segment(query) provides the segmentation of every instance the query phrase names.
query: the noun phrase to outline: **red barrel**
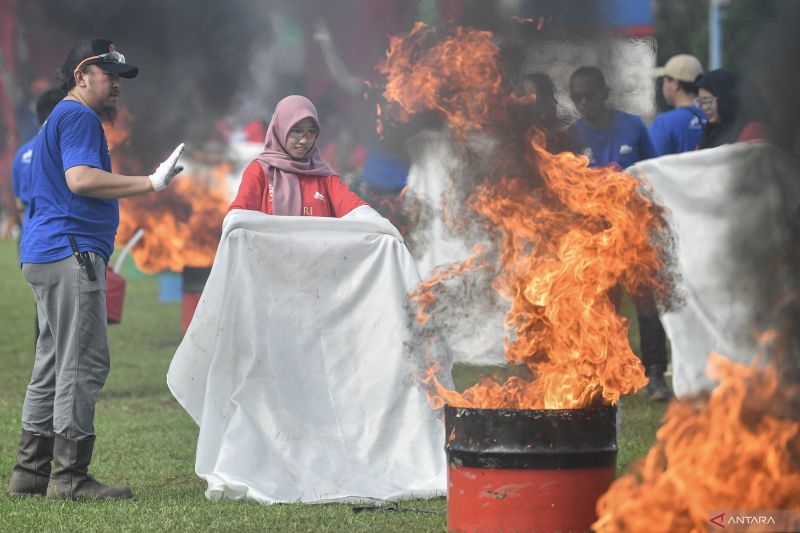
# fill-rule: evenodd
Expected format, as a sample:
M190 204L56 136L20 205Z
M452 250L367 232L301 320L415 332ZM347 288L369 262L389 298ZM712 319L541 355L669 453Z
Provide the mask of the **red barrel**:
M191 321L202 294L206 282L210 274L211 268L199 267L184 267L182 274L182 285L183 289L182 308L182 331L186 332Z
M119 275L110 268L106 268L106 292L107 314L107 324L117 324L121 322L121 318L125 293L125 279Z
M587 532L596 518L596 502L615 478L617 448L616 441L616 408L607 406L581 409L534 410L516 410L474 409L445 406L446 447L448 462L448 490L447 513L449 530L461 532Z

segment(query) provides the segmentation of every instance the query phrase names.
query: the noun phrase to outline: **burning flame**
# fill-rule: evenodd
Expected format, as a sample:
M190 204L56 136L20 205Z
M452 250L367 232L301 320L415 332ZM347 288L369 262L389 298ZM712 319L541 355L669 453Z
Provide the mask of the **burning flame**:
M120 201L120 222L116 239L116 246L122 248L140 227L145 230L143 238L131 251L136 267L147 273L158 273L166 270L181 271L185 266L196 267L207 267L212 264L221 232L221 225L229 204L226 192L225 177L230 170L230 163L224 162L213 166L197 167L207 175L189 176L184 172L166 189L158 193L124 199ZM127 173L142 173L138 159L126 150L130 145L130 126L133 116L125 107L119 107L114 124L105 123L104 128L110 150L117 150L114 155L115 168L120 167Z
M706 401L672 401L665 415L665 422L656 435L657 441L646 457L634 467L633 471L616 480L609 490L598 502L598 520L591 529L599 533L638 531L667 532L677 531L704 532L708 530L709 511L717 509L800 509L800 421L788 416L793 395L797 396L797 388L780 384L775 367L744 366L712 353L708 373L721 382Z
M114 124L104 123L104 129L109 149L113 153L115 149L130 145L130 123L134 117L127 108L120 105L117 109L117 114Z
M589 169L587 158L568 153L552 155L543 148L547 133L529 124L519 127L519 108L526 102L507 93L498 65L499 52L489 33L459 28L438 44L431 44L435 30L418 22L408 35L393 38L386 58L379 68L388 77L384 95L396 108L401 119L429 109L443 113L460 138L472 131L484 132L500 139L495 155L498 164L472 197L471 208L484 217L488 228L500 234L502 245L499 274L493 286L512 303L507 317L506 359L513 364L526 364L534 378L532 382L512 377L502 386L486 378L461 395L441 387L430 368L425 379L434 385L432 404L440 404L443 398L454 406L490 408L579 408L599 402L613 403L648 383L641 365L627 341L627 321L618 315L608 293L620 285L636 296L663 298L670 288L663 278L664 260L654 238L668 231L663 211L649 199L644 183L612 168ZM410 296L419 304L418 320L423 321L436 298L430 293L445 276L440 275L418 287ZM454 273L476 267L474 256L448 270Z
M379 66L379 71L388 78L384 90L385 99L399 107L393 110L399 120L407 120L411 115L428 110L437 110L447 117L454 130L460 132L474 127L490 114L492 104L502 99L502 78L497 67L499 51L493 43L489 32L456 28L454 35L436 44L430 45L435 36L435 29L418 21L409 34L402 36L392 36L385 60Z
M140 242L131 252L137 268L148 273L155 273L167 270L180 271L185 267L209 267L213 262L221 232L222 221L226 213L229 202L222 186L218 183L201 180L181 174L167 189L158 193L125 199L120 202L120 223L116 240L118 245L124 245L140 227L146 231ZM228 166L224 164L213 169L213 174L220 178L228 171Z
M479 244L474 247L472 256L460 262L453 264L446 268L440 266L435 268L430 279L424 281L409 294L410 299L417 302L418 308L416 315L416 319L419 323L423 324L427 323L430 317L426 311L428 307L434 304L436 300L436 296L432 290L436 286L448 278L462 275L468 272L482 268L487 268L491 266L485 260L485 247Z

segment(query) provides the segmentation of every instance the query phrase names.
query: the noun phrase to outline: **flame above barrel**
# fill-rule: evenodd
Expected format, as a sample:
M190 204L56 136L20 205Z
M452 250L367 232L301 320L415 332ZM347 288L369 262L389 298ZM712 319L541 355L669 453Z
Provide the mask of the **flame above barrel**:
M511 364L528 366L533 380L512 378L502 385L486 378L462 394L446 389L435 380L433 368L426 377L436 388L430 400L436 405L493 408L578 408L599 402L612 403L647 384L642 366L628 344L626 319L618 315L611 295L621 287L638 298L661 299L669 292L663 243L668 242L668 228L663 210L650 200L646 184L614 168L589 169L587 158L569 153L551 154L546 149L548 132L521 120L534 99L514 96L503 78L499 64L500 53L490 33L459 28L437 42L434 28L418 23L408 34L394 37L381 68L387 79L384 95L400 121L416 113L433 110L445 115L456 137L463 140L476 133L496 139L492 168L470 199L470 207L500 239L501 251L496 270L495 289L512 304L506 318L505 358ZM476 268L477 255L423 283L410 297L421 305L417 320L425 320L425 307L436 299L430 295L438 283L454 272Z

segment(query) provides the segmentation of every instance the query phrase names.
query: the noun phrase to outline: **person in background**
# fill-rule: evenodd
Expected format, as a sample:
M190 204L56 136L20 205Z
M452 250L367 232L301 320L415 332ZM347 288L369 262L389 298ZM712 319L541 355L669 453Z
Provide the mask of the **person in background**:
M39 77L30 82L28 90L27 98L22 98L15 110L17 125L17 139L21 140L25 139L29 139L35 136L40 126L38 119L37 121L36 103L39 98L51 85L51 81L43 77Z
M24 223L28 216L28 207L30 203L30 178L33 156L33 149L36 139L36 135L19 148L14 157L12 165L12 186L19 218L20 227L24 230ZM38 125L41 127L51 112L64 96L64 92L59 88L52 88L43 92L37 100L35 106Z
M545 132L546 136L547 149L552 153L556 153L565 151L580 152L583 148L568 131L568 122L558 115L558 107L556 95L556 90L551 78L545 72L534 72L522 75L515 85L515 93L522 98L529 95L535 95L536 100L529 111L532 124Z
M590 160L589 166L594 167L612 165L620 169L626 168L639 161L659 156L640 117L608 108L606 102L610 94L602 72L597 67L585 66L577 69L570 78L570 96L582 118L570 127L572 134L586 147L584 153ZM649 380L647 390L651 400L666 401L673 395L664 377L668 362L665 331L659 319L656 304L649 299L643 298L636 302L641 341L640 345L641 359Z
M363 167L360 178L359 191L369 197L376 195L393 195L397 194L406 187L412 161L412 155L409 148L409 140L425 128L426 117L418 115L405 122L398 121L388 117L378 117L381 123L381 134L367 143Z
M34 136L16 152L12 165L12 185L18 219L18 224L20 228L20 243L25 227L25 221L29 216L28 208L30 201L30 178L33 156L33 152L36 136ZM36 101L35 107L38 123L40 128L54 108L64 98L64 92L59 88L52 88L43 92ZM34 345L39 336L39 330L38 317L34 314Z
M326 160L334 163L345 177L348 173L348 167L355 168L355 174L361 176L357 182L350 181L351 185L369 194L396 194L406 186L410 163L403 144L408 139L402 127L398 129L389 123L384 123L381 135L361 134L357 140L356 135L348 135L347 128L339 128L334 136L328 138L328 145L319 149ZM358 108L354 113L355 117L365 116L364 109L376 109L377 104L375 88L368 82L352 74L336 47L327 24L323 19L315 22L313 38L318 44L330 77L345 94L349 95ZM344 149L347 159L356 159L355 164L341 165L341 153L340 144ZM367 132L375 130L374 119L368 121L370 125L362 124L360 129ZM357 123L361 121L348 114L348 123ZM347 150L346 144L354 143L358 150ZM340 157L332 157L337 151ZM337 147L332 151L331 146Z
M317 112L312 102L303 96L293 95L284 98L277 105L267 130L264 151L246 167L237 195L229 208L261 211L271 215L341 217L362 206L369 207L362 199L348 189L336 173L321 156L317 144L320 128Z
M57 104L36 137L32 159L29 213L20 246L21 268L36 300L39 327L34 366L22 410L22 436L8 487L10 496L45 495L52 498L80 500L104 500L133 498L131 488L106 486L88 474L95 442L94 416L97 398L109 372L105 274L119 221L118 198L163 190L183 167L176 165L184 144L180 144L150 176L131 176L112 173L111 157L101 119L113 120L123 78L135 78L139 69L127 63L112 41L106 39L82 40L69 53L59 71L59 83L66 96Z
M698 81L698 94L697 105L706 114L708 121L698 145L699 149L716 147L737 141L740 131L737 116L739 101L738 89L739 82L738 75L733 71L726 69L717 69L702 76Z
M583 154L590 159L590 166L595 167L614 165L621 169L626 168L639 161L658 156L646 127L638 116L612 109L607 106L609 91L603 73L599 68L591 66L583 66L574 71L570 78L569 84L570 96L581 117L569 129L572 136L585 147Z
M536 99L534 106L534 119L538 122L548 125L560 121L557 115L557 107L556 90L551 78L545 72L532 72L521 76L516 85L516 93L520 95L535 95Z
M698 148L711 148L731 143L750 140L764 139L767 135L764 124L752 116L759 113L753 111L760 107L755 101L748 102L750 113L742 113L740 107L740 83L739 76L733 71L726 69L718 69L701 76L698 80L698 94L697 105L701 108L708 118L708 122L705 127Z
M659 155L666 155L695 150L699 143L707 120L705 114L694 104L699 92L695 82L703 72L702 65L696 57L686 54L679 54L670 58L664 66L654 71L654 76L662 78L661 85L662 95L667 103L674 108L657 116L650 127L651 138ZM657 400L666 400L673 396L664 377L668 362L666 343L666 335L655 305L639 301L637 305L640 332L642 360L650 379L647 390L651 398Z
M698 94L696 80L703 72L702 66L696 57L686 54L680 54L670 58L664 66L654 70L654 76L662 78L661 90L665 100L673 109L657 116L650 127L650 134L659 156L695 150L699 144L706 121L705 115L695 104Z

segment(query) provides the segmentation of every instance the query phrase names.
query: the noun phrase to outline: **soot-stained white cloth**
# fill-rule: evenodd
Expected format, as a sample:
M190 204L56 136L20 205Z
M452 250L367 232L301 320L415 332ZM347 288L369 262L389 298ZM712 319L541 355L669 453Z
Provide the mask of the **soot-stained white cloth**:
M191 324L169 367L168 384L174 396L200 426L195 471L208 482L207 499L252 499L263 503L340 501L426 497L445 494L446 480L443 426L437 412L430 407L415 377L419 364L404 346L409 334L406 294L420 282L416 266L394 226L370 209L339 219L308 217L276 217L253 211L234 210L227 215L214 264Z
M672 348L673 384L676 395L681 396L712 388L715 384L705 374L709 354L713 351L739 362L750 363L758 351L756 339L770 310L769 301L764 308L764 276L780 276L779 261L788 244L788 226L800 203L800 182L797 175L797 163L782 151L764 142L747 142L662 157L642 162L628 169L631 174L645 177L653 186L656 201L669 209L672 228L677 239L677 266L681 279L679 285L685 304L677 310L664 314L662 320ZM780 286L781 280L775 277L767 285ZM764 264L764 272L750 265Z

